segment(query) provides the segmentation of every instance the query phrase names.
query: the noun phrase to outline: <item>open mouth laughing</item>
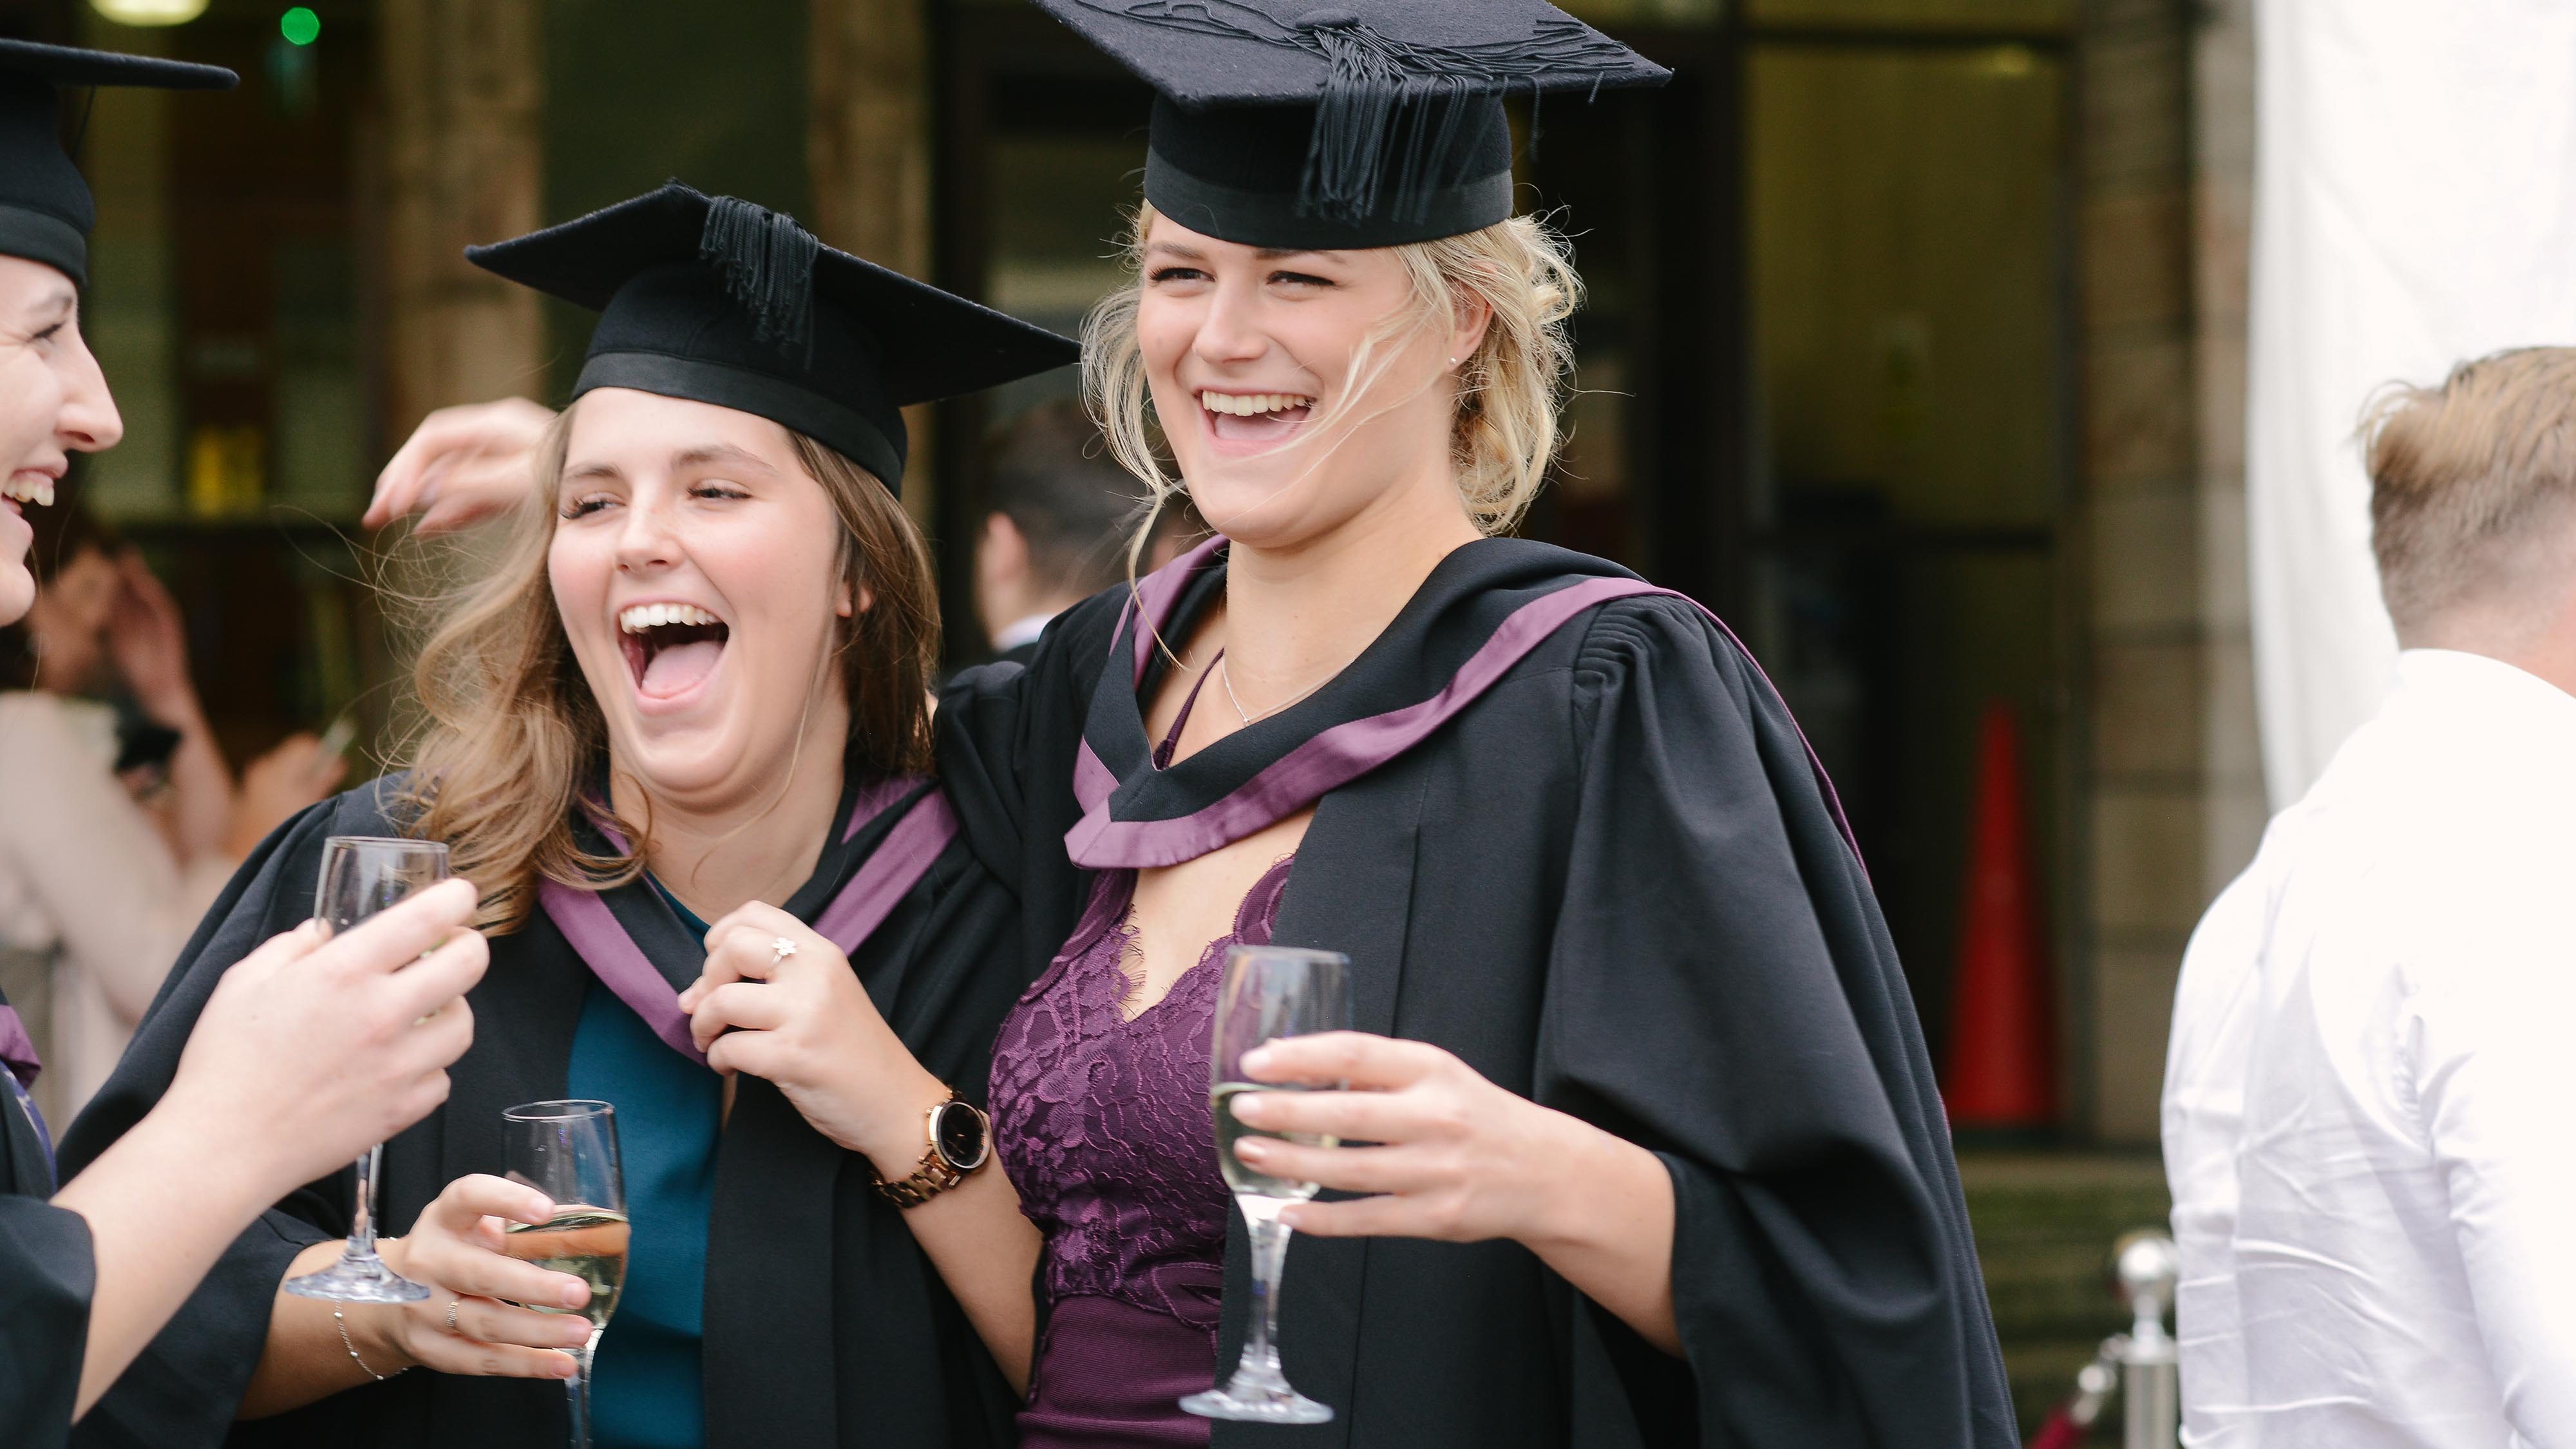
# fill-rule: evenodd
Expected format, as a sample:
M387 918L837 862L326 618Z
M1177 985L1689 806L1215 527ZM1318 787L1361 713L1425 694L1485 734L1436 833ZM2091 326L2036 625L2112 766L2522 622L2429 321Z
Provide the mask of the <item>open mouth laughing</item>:
M1287 440L1312 414L1314 398L1292 393L1233 393L1203 390L1197 396L1214 437L1220 441L1270 445Z
M0 498L49 507L55 502L55 478L35 470L26 470L12 476L4 483L0 483Z
M695 693L714 675L728 642L731 627L713 612L681 601L632 604L618 611L617 620L621 645L640 699L647 703L676 703Z

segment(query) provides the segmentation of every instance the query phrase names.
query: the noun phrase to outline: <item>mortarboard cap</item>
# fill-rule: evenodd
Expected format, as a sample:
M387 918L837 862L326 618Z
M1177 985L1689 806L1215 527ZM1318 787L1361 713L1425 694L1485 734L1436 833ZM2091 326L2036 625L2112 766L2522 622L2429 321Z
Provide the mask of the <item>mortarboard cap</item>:
M466 249L470 262L508 279L601 313L573 397L601 387L621 387L709 403L768 418L836 449L898 493L908 445L901 407L971 392L1073 363L1080 349L1067 339L822 244L790 218L734 197L709 197L674 181L653 192L513 240Z
M1501 222L1512 215L1511 146L1504 97L1662 85L1670 72L1542 0L1367 0L1355 5L1278 0L1038 0L1038 4L1156 88L1144 189L1155 209L1193 230L1247 245L1306 249L1383 247L1459 235Z
M85 289L87 239L96 219L92 192L62 145L60 87L116 86L173 89L229 89L239 82L235 72L216 67L119 53L0 39L0 255L18 256L58 268Z

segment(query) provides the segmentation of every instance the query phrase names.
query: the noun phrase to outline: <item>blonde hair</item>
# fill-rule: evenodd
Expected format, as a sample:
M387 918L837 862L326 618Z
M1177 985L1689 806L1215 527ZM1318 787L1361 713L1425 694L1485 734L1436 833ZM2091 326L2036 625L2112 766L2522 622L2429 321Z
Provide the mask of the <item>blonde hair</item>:
M477 924L498 934L519 928L533 910L541 878L587 889L606 889L636 879L650 848L651 822L618 818L594 781L608 744L604 718L571 650L548 578L548 552L558 517L555 507L576 402L557 419L539 446L533 491L497 561L452 554L445 562L458 583L428 603L434 620L412 671L424 719L400 755L409 777L399 798L411 835L447 842L454 871L473 880L484 897ZM850 712L849 766L896 774L927 770L931 754L926 690L935 666L939 626L930 554L896 499L866 469L791 429L798 460L831 500L842 527L837 571L859 608L842 625L837 649ZM633 844L624 857L585 851L572 822L584 810Z
M2413 631L2453 605L2525 583L2536 548L2557 540L2551 527L2576 495L2576 348L2532 348L2502 352L2457 365L2438 387L2395 386L2374 400L2361 431L2371 483L2372 540L2385 604L2400 631Z
M1319 436L1367 394L1406 345L1455 318L1462 303L1475 299L1491 308L1491 321L1472 355L1458 360L1459 390L1452 432L1452 464L1460 496L1473 522L1488 535L1506 532L1518 522L1538 493L1560 445L1558 415L1573 360L1568 321L1581 304L1582 287L1564 240L1536 217L1520 216L1462 235L1391 248L1410 284L1408 303L1363 339L1351 362L1351 384L1309 435ZM1083 326L1085 398L1119 461L1151 490L1152 506L1131 550L1131 563L1152 529L1153 516L1183 484L1163 466L1135 324L1142 288L1142 250L1157 212L1147 203L1135 215L1122 249L1131 280L1092 309Z

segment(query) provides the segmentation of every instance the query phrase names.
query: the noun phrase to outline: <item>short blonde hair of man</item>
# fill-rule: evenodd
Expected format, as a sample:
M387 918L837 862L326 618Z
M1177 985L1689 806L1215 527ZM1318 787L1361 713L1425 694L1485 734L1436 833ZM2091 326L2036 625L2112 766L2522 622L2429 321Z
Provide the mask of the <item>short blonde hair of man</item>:
M1410 283L1408 302L1365 339L1351 363L1352 385L1315 431L1318 436L1365 395L1404 346L1456 316L1459 304L1471 296L1488 304L1493 316L1475 353L1459 360L1458 402L1452 432L1452 464L1461 499L1471 519L1487 535L1504 533L1518 522L1538 493L1561 444L1558 416L1574 360L1568 321L1581 304L1582 286L1563 239L1534 216L1518 216L1468 234L1392 248ZM1151 506L1130 550L1132 569L1161 507L1183 484L1166 469L1150 415L1149 392L1136 332L1143 246L1156 214L1150 204L1139 207L1124 243L1130 282L1099 302L1084 323L1085 397L1119 461L1151 490Z
M2459 364L2435 387L2395 386L2375 398L2361 429L2371 490L2372 536L2385 605L2401 634L2421 629L2458 605L2511 596L2554 559L2576 490L2576 347L2508 350Z

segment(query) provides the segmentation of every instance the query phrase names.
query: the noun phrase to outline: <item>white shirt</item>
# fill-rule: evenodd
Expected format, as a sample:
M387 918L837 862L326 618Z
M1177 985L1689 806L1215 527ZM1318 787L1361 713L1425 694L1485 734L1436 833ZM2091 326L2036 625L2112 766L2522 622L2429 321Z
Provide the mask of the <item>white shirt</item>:
M2164 1147L2183 1273L2177 1310L2186 1444L2246 1449L2576 1445L2576 698L2500 661L2445 650L2404 652L2380 714L2347 741L2309 795L2274 819L2255 862L2213 905L2189 943L2177 995L2163 1106Z
M103 706L41 692L0 692L0 944L60 953L53 972L50 1028L36 1045L46 1060L32 1093L57 1133L103 1083L192 931L229 876L231 863L211 854L184 869L161 833L112 772L117 749L113 715Z

